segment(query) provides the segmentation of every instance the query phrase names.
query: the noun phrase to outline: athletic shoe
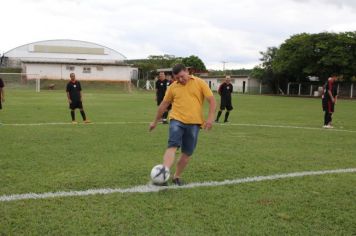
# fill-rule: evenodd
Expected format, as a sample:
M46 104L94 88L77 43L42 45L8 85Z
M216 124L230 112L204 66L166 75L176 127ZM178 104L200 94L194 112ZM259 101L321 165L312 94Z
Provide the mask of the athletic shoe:
M325 126L326 129L333 129L334 127L330 125Z
M184 185L184 182L179 178L172 178L173 185L174 184L180 186Z
M168 123L167 119L163 119L162 122L162 124L168 124Z
M91 123L91 121L89 120L84 120L83 122L86 124Z
M230 122L226 120L225 122L224 120L224 123L228 123Z
M78 124L78 122L76 121L72 121L72 124Z
M322 128L327 128L327 125L323 125Z
M168 186L168 182L166 182L162 184L151 183L154 185L160 187L167 187Z

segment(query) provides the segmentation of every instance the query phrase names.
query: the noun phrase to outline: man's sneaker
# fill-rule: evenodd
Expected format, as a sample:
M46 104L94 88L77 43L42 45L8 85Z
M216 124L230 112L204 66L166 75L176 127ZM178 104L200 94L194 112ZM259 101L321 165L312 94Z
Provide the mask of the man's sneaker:
M227 120L225 120L224 123L229 123L229 121Z
M161 184L153 183L152 182L153 185L161 187L167 187L168 186L168 182L166 182Z
M174 185L176 185L180 186L184 185L184 182L179 178L173 178L172 181Z
M167 119L162 119L162 124L168 124L168 123Z
M91 121L89 120L84 120L83 122L86 124L91 123Z
M78 124L78 122L76 121L72 121L72 124Z

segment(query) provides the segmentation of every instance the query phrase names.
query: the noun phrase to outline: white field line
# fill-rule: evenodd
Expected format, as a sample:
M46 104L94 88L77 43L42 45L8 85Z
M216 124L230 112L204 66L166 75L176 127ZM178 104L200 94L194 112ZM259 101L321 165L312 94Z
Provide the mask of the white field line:
M158 192L163 190L180 189L188 189L202 187L212 187L230 185L235 185L245 183L258 182L272 180L301 177L308 176L313 176L331 174L352 173L356 173L356 168L349 168L347 169L324 170L322 171L309 171L280 174L265 176L259 176L242 178L238 179L226 180L220 182L216 181L206 182L191 183L183 186L176 186L160 187L149 184L147 185L136 186L129 188L113 188L95 189L91 189L80 191L67 191L39 193L30 193L22 194L4 195L0 196L0 202L5 202L21 200L36 199L43 199L65 197L73 197L95 195L99 194L104 195L116 193L147 193Z
M275 128L295 129L314 130L325 130L324 128L312 127L297 126L283 125L258 124L239 123L230 123L226 124L217 124L215 125L224 126L239 126L254 127ZM48 123L6 123L0 124L0 125L7 126L47 126L68 125L74 125L69 122L50 122ZM108 122L110 121L106 122L93 122L89 124L85 124L79 123L79 125L117 125L138 124L149 124L150 122L136 122L116 121ZM333 129L328 129L328 131L355 133L356 133L356 130Z

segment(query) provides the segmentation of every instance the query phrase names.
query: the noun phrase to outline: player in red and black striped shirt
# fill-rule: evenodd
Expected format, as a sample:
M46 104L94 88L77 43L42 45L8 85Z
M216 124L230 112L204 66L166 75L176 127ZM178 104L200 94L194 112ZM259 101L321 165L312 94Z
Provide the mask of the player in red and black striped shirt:
M324 128L333 128L332 123L332 117L337 99L337 87L336 85L337 75L332 75L327 81L324 86L324 89L322 97L322 105L324 113Z
M0 111L2 108L2 102L6 101L5 100L4 87L4 83L2 79L0 77Z

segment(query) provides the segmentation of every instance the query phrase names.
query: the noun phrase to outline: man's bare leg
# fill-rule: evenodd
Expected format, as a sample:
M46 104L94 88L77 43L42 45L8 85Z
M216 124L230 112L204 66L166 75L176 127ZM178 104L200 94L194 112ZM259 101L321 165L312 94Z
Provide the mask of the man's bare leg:
M171 169L171 168L174 163L175 159L175 155L177 148L178 147L170 147L172 148L167 148L164 155L163 160L163 165L168 168Z
M190 160L190 156L186 155L188 154L183 153L182 154L177 164L176 171L176 172L174 176L174 178L180 178L181 175L185 168L189 162Z

